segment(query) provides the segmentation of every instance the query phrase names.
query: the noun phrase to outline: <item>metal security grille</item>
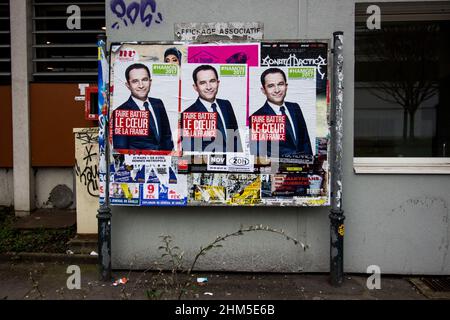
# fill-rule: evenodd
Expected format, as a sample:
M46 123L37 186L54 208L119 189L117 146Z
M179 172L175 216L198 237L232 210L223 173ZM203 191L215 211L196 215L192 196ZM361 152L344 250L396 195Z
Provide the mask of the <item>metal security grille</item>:
M434 291L439 292L450 292L450 278L448 277L434 277L432 278L421 278L422 281L430 288Z
M450 278L447 276L439 276L437 277L432 277L410 278L409 280L423 295L430 299L446 299L446 300L450 299Z
M0 0L0 83L6 84L11 82L11 69L10 30L10 19L9 0Z
M97 81L97 54L96 41L97 34L105 34L105 1L78 1L62 2L58 0L33 0L33 7L33 79L37 82L44 82L65 81L69 82L86 81ZM78 24L76 16L80 16Z

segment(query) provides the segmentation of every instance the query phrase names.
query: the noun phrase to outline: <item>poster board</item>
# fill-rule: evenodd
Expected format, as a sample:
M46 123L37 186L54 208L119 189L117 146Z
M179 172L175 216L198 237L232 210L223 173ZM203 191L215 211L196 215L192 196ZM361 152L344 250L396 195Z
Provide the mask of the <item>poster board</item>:
M326 206L330 204L328 156L329 146L329 88L328 71L329 49L328 41L272 41L267 42L196 44L182 43L123 43L111 45L110 133L110 196L112 205L155 206L217 205L314 206Z

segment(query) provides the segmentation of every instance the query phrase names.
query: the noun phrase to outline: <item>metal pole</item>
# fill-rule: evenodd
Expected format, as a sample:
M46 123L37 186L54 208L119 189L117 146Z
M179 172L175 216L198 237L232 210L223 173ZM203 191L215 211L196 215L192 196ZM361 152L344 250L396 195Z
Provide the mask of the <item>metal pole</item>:
M338 286L342 285L344 276L343 267L343 259L344 221L345 217L342 208L342 180L343 130L343 82L344 78L343 73L343 31L333 32L333 101L331 113L331 153L330 157L331 175L331 212L329 216L330 220L330 278L332 286Z
M100 190L99 207L97 216L98 222L98 262L101 281L111 281L111 210L109 206L109 182L110 178L109 169L109 150L108 133L109 129L108 124L109 106L109 68L107 56L106 41L106 36L102 34L97 36L98 56L98 99L99 131L99 172Z

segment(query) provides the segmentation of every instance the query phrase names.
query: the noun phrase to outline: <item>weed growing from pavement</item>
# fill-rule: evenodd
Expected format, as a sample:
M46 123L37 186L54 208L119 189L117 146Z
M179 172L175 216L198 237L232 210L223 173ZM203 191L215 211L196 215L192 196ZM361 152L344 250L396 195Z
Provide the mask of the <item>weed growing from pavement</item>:
M184 253L178 246L174 245L172 236L168 235L160 235L162 245L158 248L162 253L160 259L160 264L164 266L164 262L169 263L171 272L168 278L160 267L159 272L152 282L152 287L146 290L147 299L160 299L166 293L175 293L178 299L189 294L189 292L193 293L195 289L192 273L199 259L207 254L211 250L223 247L222 243L228 239L234 237L242 236L246 233L255 232L269 232L281 235L288 241L292 241L296 245L300 245L304 251L308 246L288 235L281 229L275 229L268 226L258 225L253 225L246 227L242 226L235 232L215 237L217 238L205 246L201 246L199 250L190 264L185 264Z
M75 227L57 230L41 229L22 231L13 228L13 225L17 218L14 215L12 208L7 208L3 207L0 211L0 253L9 252L43 252L64 253L67 249L67 243L75 234Z
M30 295L35 292L38 294L38 298L40 299L44 299L44 296L41 291L39 287L39 282L33 278L33 272L30 271L29 274L29 280L30 280L32 284L32 288L24 295L25 300L26 299L30 298ZM33 271L36 273L37 273L37 271Z

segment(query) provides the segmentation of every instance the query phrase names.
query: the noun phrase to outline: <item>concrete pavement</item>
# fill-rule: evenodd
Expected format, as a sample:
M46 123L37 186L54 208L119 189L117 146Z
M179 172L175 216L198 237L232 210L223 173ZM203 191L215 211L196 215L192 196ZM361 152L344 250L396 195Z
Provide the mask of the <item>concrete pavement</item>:
M188 287L187 294L181 299L198 300L321 300L394 300L400 299L413 300L423 300L427 298L423 295L404 277L392 277L386 276L381 278L381 289L369 290L366 286L367 275L346 275L344 284L338 288L333 287L328 283L328 274L276 274L199 272L191 277L193 285ZM82 263L76 265L80 267L80 289L69 289L67 285L69 276L69 286L76 284L73 271L68 273L68 268L73 262L64 262L0 261L0 299L39 300L79 300L154 299L165 300L177 299L179 291L172 285L174 281L171 274L162 275L155 272L131 271L113 271L114 279L126 278L128 282L114 286L113 281L105 282L99 281L98 265ZM197 283L197 277L207 278L208 283L202 284ZM181 280L174 283L182 283L183 277L179 276Z

